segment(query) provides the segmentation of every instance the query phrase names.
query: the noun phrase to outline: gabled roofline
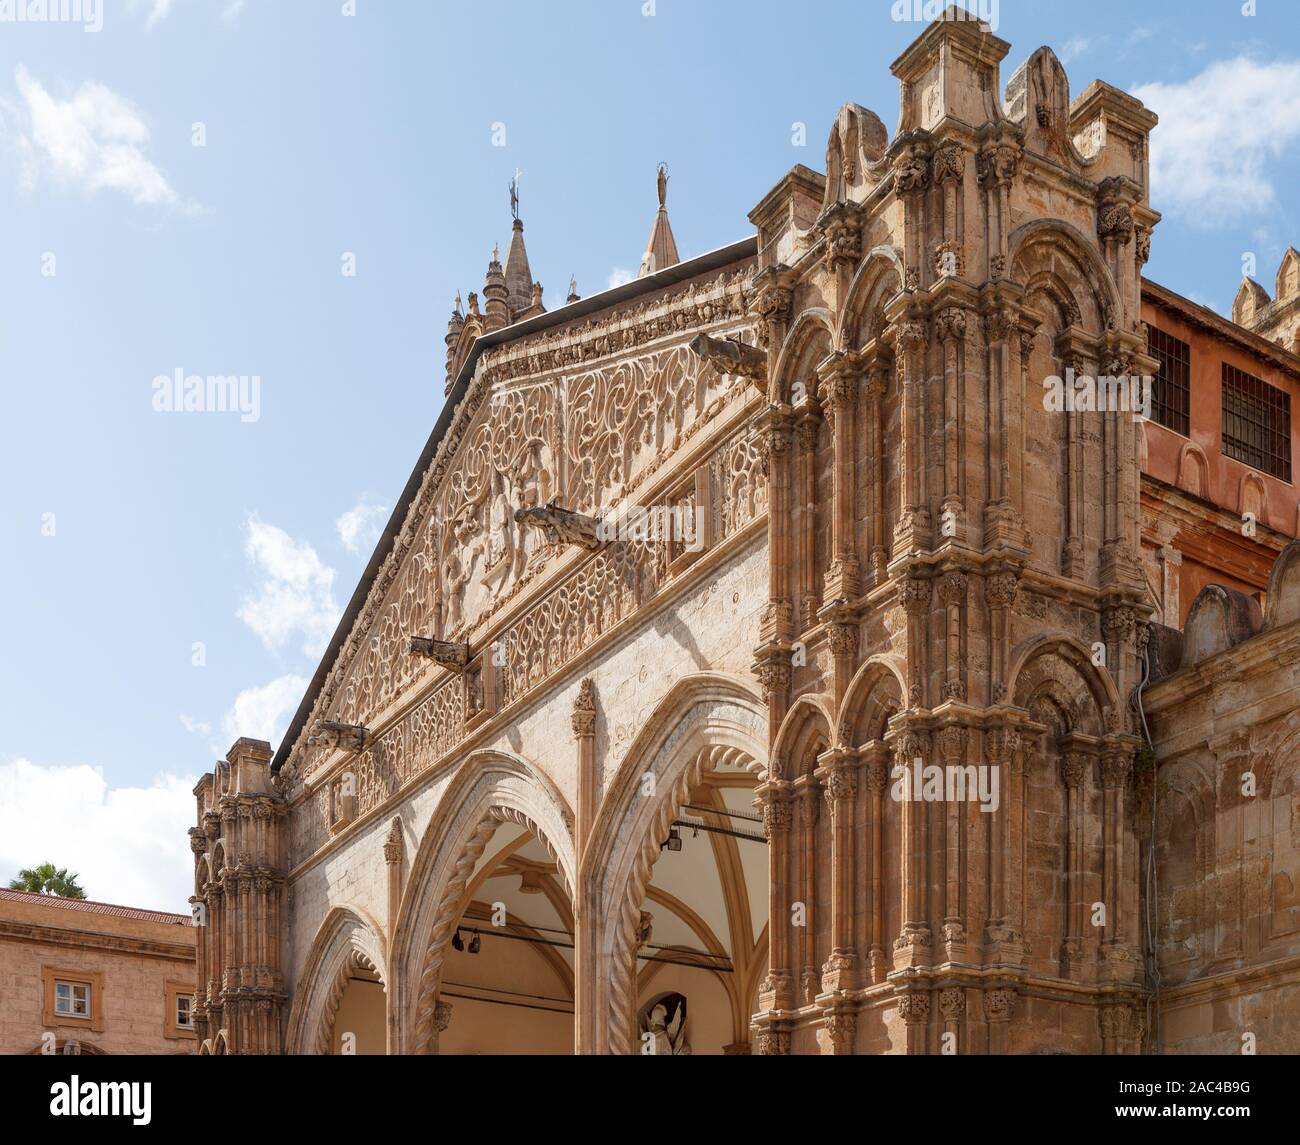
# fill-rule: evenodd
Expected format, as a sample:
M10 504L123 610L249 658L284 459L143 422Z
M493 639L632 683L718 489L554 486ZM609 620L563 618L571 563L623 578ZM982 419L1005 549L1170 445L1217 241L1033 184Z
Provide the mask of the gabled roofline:
M665 269L476 338L450 390L438 418L322 658L271 763L272 771L278 773L295 743L338 656L403 525L409 508L418 494L426 470L430 466L473 377L479 357L485 350L565 324L686 280L757 256L757 236L752 236Z

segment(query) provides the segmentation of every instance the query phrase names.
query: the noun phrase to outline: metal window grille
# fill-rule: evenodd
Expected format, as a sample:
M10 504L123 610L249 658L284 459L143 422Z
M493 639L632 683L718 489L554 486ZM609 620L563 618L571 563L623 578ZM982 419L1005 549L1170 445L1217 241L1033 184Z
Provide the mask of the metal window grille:
M1222 366L1222 409L1223 451L1225 455L1282 480L1291 481L1291 414L1289 394L1225 362Z

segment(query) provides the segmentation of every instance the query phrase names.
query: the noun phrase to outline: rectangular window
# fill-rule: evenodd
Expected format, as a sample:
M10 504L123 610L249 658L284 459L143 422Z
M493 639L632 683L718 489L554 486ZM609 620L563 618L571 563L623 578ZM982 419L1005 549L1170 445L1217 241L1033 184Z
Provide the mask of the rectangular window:
M1225 455L1284 481L1291 481L1291 414L1289 394L1224 362L1222 366L1222 395L1223 451Z
M91 1014L90 1000L91 996L90 984L59 981L56 983L55 1000L55 1010L58 1015L82 1018L89 1018Z
M193 999L192 995L181 994L176 996L176 1026L183 1028L192 1028L192 1005Z
M1155 421L1184 436L1189 436L1190 424L1190 346L1154 326L1149 326L1148 346L1151 354L1158 359L1159 365L1154 379L1152 401L1152 416Z

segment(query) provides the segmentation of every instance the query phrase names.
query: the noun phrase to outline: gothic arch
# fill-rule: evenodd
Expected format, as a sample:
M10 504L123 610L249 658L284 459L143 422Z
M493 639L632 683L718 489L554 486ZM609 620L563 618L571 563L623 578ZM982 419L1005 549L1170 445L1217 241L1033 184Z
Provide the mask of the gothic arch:
M1079 276L1091 289L1095 315L1080 315L1093 320L1084 324L1104 330L1106 310L1117 316L1122 313L1121 296L1114 279L1095 245L1071 224L1055 219L1038 219L1024 224L1011 233L1008 244L1008 262L1013 279L1032 264L1031 255L1035 248L1043 244L1050 245L1055 253L1061 253L1070 258L1081 272ZM1045 267L1029 275L1029 279L1046 271ZM1077 303L1078 295L1071 292Z
M884 723L888 720L887 693L896 690L900 708L907 690L906 679L898 657L887 653L878 653L871 656L857 671L847 687L835 726L838 746L857 747L867 739L883 739L884 727L874 728L878 716L885 716ZM864 738L862 734L867 728L872 732Z
M1100 670L1091 663L1091 651L1076 637L1060 634L1054 636L1042 635L1031 639L1015 649L1009 676L1008 692L1019 707L1027 708L1036 694L1048 698L1064 711L1070 730L1100 734L1106 730L1108 710L1115 714L1111 718L1123 717L1124 707L1117 688L1108 672Z
M398 1053L430 1053L434 1043L434 1014L440 988L441 970L454 929L463 912L465 891L484 849L502 823L513 821L533 833L555 859L570 901L576 885L572 811L549 779L525 760L496 751L478 751L465 759L437 805L416 855L394 932L392 965L395 969L395 990L389 1008L395 1022Z
M826 340L827 353L834 344L833 322L829 310L819 307L804 310L794 322L780 349L773 375L776 399L787 402L793 378L789 376L802 365L815 366L822 355L815 355L816 360L807 363L807 350L820 336Z
M637 982L635 963L637 924L661 841L719 745L742 751L761 766L767 739L766 708L749 683L718 673L699 673L682 677L660 702L633 743L608 790L594 824L580 873L580 885L592 887L595 898L594 922L599 928L598 947L607 964L597 983L596 1015L605 1015L596 1043L603 1052L622 1053L628 1050L636 1016ZM642 780L647 773L655 776L655 797L644 798Z
M882 303L901 290L905 279L903 260L899 251L891 245L880 245L871 249L857 269L850 283L835 340L835 346L839 349L857 348L870 339L863 337L863 323L869 321L877 307L871 303ZM872 338L879 334L879 330L869 332ZM891 273L893 285L890 291Z
M377 974L387 990L390 981L382 929L374 920L351 908L337 906L326 916L313 940L295 991L286 1040L287 1053L329 1055L334 1019L348 981L356 970L365 969Z
M771 768L779 778L789 779L809 772L817 766L815 758L809 758L813 743L820 741L820 752L833 745L834 714L825 695L818 693L804 693L794 700L781 723L773 742L771 754Z

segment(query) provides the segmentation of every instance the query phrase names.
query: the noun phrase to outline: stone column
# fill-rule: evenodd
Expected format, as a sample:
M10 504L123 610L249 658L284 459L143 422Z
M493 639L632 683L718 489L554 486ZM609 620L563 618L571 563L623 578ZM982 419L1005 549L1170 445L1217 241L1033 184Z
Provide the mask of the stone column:
M599 991L599 920L598 893L594 879L582 862L598 809L598 766L595 754L596 705L593 680L589 676L581 681L571 714L571 725L577 753L577 784L575 838L575 853L580 875L575 891L574 916L574 950L575 954L574 1005L575 1053L580 1055L596 1052L599 1025L596 1008Z
M822 970L821 989L828 993L854 989L857 984L857 960L853 934L853 889L854 831L858 788L856 754L847 749L837 749L825 765L825 796L831 817L832 866L830 955Z
M400 817L394 817L384 843L383 850L387 873L387 923L390 944L393 936L401 901L403 874L404 842Z
M1090 759L1081 752L1067 749L1061 760L1061 774L1066 792L1066 818L1068 839L1066 855L1066 930L1060 951L1061 973L1063 977L1077 980L1081 975L1084 928L1084 881L1085 866L1084 837L1086 805L1085 783Z

